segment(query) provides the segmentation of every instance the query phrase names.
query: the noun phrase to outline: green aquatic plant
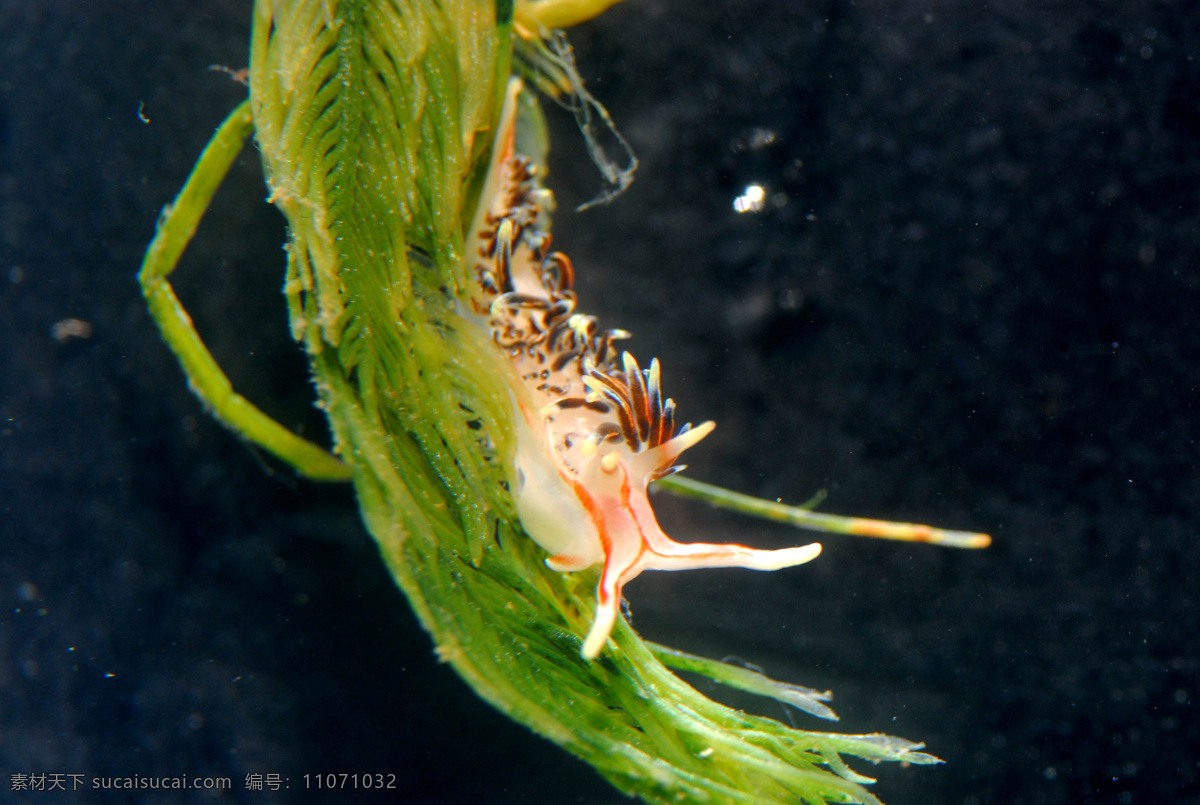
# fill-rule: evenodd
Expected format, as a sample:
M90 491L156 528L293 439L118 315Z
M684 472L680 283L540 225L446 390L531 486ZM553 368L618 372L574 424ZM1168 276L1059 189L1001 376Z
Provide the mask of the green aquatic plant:
M255 3L247 98L218 129L175 201L165 209L139 275L149 309L200 398L221 422L314 480L352 480L366 525L442 659L492 705L590 763L619 789L658 802L877 802L842 756L923 764L939 762L915 743L880 735L842 735L799 730L714 703L684 682L671 669L690 672L830 718L828 695L643 641L615 610L602 619L611 552L599 513L588 509L595 523L563 521L558 493L576 476L543 472L563 461L535 430L552 407L618 410L625 435L601 427L583 457L614 478L622 461L698 440L709 426L673 431L673 404L658 397L658 363L643 372L631 358L607 357L588 324L573 314L569 262L560 262L545 286L561 296L550 299L486 289L489 283L512 286L517 254L535 251L549 197L535 180L545 142L536 101L509 78L515 64L541 67L529 77L549 91L575 95L577 108L592 109L558 39L543 45L541 23L580 20L614 1L396 0L260 0ZM289 432L236 393L202 342L167 281L220 183L252 133L261 153L270 199L288 219L286 295L292 334L306 349L318 398L333 433L332 453ZM560 317L559 336L594 346L578 370L587 395L542 406L526 405L512 350L502 348L496 321L518 328L534 308ZM673 476L668 462L646 473L666 488L737 510L824 530L979 547L984 536L838 517L762 501ZM600 577L576 557L547 547L559 544L603 551ZM615 594L642 566L617 572ZM580 536L601 522L595 545ZM593 482L580 470L577 486Z

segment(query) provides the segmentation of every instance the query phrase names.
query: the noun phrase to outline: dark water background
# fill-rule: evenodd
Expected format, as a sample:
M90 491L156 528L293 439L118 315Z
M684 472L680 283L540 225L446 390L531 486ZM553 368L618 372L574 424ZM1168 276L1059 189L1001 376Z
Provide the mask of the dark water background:
M630 349L663 360L666 385L686 419L717 419L718 430L688 457L693 476L764 496L799 500L826 488L828 510L991 531L996 545L979 554L831 537L817 563L776 574L724 571L645 575L628 590L637 625L648 637L711 656L738 655L780 678L835 690L840 732L882 731L925 742L946 766L880 769L876 793L889 804L1200 803L1200 572L1197 389L1200 359L1200 13L1169 2L936 3L631 0L573 36L583 73L643 159L636 185L614 206L576 216L568 211L598 185L565 117L555 123L556 244L575 258L583 307L636 334ZM339 801L337 795L298 791L305 772L395 772L402 802L620 802L590 769L490 710L442 666L379 562L348 489L308 485L266 465L202 414L145 313L133 277L159 208L173 196L212 130L245 91L208 65L245 66L250 12L247 2L5 2L0 4L0 801L86 801L82 796L9 792L12 773L231 776L234 802ZM319 435L301 358L288 339L281 296L283 223L267 203L254 150L247 150L188 254L175 285L237 387L287 424ZM798 540L791 532L666 499L659 503L666 529L680 539L731 539L770 547ZM243 791L248 773L288 775L287 796ZM738 215L731 203L752 182L768 187L768 209ZM71 316L91 323L92 337L56 342L50 327ZM209 802L202 794L153 801Z

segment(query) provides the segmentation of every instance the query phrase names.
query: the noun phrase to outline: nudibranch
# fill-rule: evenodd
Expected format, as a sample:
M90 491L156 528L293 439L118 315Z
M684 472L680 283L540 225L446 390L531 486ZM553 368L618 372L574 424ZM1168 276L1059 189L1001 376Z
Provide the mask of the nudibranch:
M622 330L600 330L594 317L577 312L571 260L551 250L547 221L553 198L537 181L537 165L515 152L516 99L521 84L511 81L490 168L465 251L477 285L470 304L510 363L509 386L516 421L515 496L522 527L549 555L547 565L558 572L577 571L602 563L594 620L580 651L585 659L594 659L603 648L618 616L623 586L643 571L727 567L773 570L809 562L821 552L820 544L763 551L736 544L678 543L665 534L657 521L648 496L649 483L683 469L675 460L714 429L714 422L676 428L675 401L663 397L657 358L644 370L629 352L618 351L613 342L630 337Z

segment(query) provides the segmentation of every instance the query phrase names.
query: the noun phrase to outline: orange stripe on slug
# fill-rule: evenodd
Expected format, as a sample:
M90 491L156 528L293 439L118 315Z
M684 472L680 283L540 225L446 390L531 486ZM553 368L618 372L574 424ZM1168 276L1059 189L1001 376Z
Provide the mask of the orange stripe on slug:
M603 515L594 497L578 481L571 481L571 486L576 496L590 517L596 528L597 536L603 553L607 558L612 552L612 541L607 531Z

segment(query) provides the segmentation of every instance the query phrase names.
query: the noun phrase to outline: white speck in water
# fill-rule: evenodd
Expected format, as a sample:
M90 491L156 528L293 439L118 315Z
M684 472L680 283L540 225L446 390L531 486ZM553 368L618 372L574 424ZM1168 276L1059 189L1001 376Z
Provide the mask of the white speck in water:
M750 184L744 190L742 194L734 200L733 207L738 213L755 212L760 212L764 207L766 196L765 188L761 185L757 184Z

